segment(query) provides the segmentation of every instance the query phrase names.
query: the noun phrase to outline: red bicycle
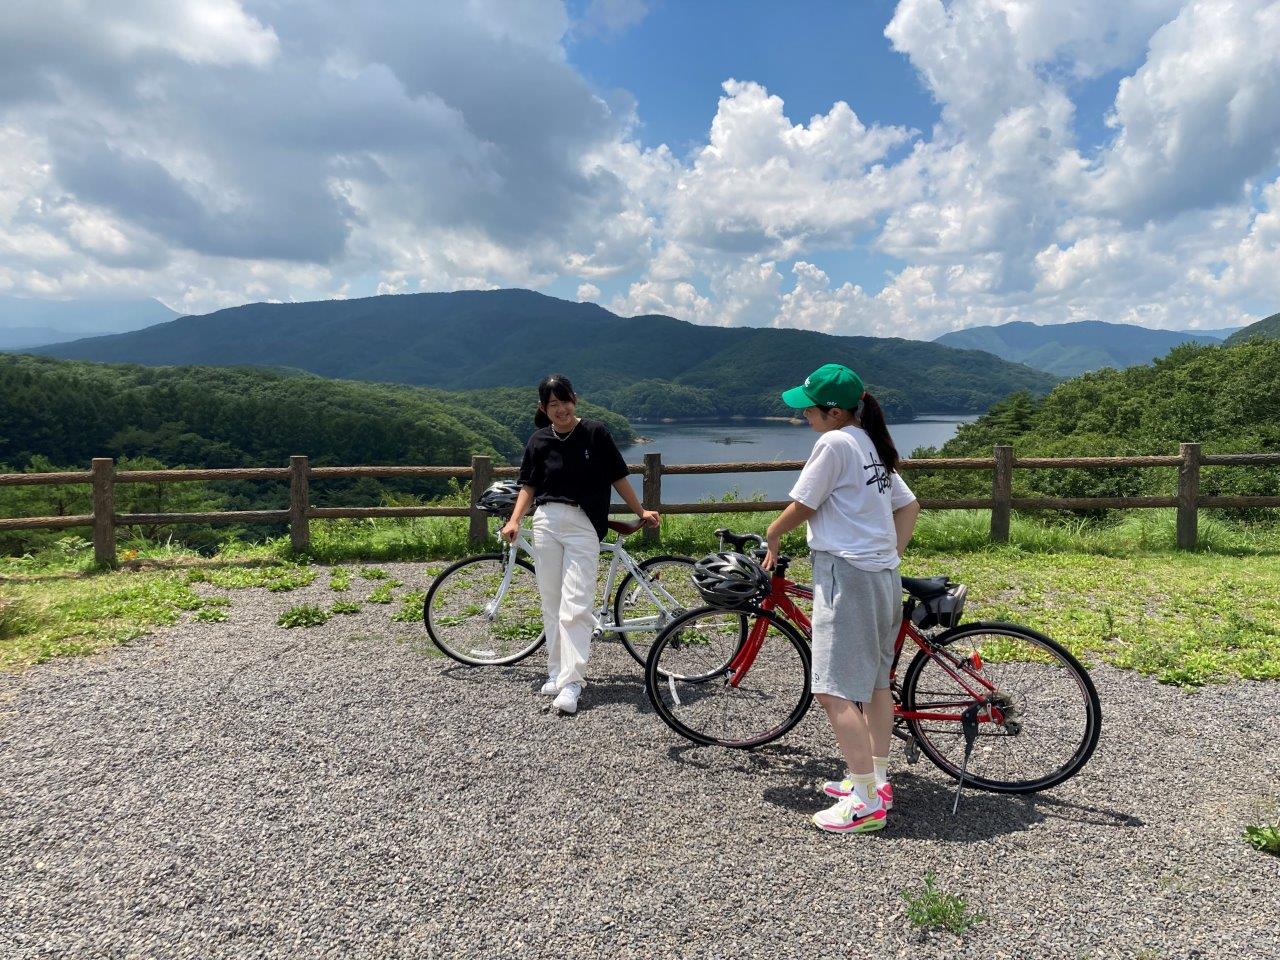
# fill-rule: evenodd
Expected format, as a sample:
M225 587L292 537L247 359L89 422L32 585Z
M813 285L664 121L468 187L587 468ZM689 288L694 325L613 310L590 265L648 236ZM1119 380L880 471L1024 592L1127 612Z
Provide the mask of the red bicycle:
M905 599L891 677L895 709L894 734L906 742L907 760L914 763L921 753L961 784L1002 793L1030 793L1060 784L1081 770L1097 745L1101 726L1100 702L1088 672L1068 651L1048 637L1023 626L997 622L959 623L967 589L943 576L922 579L902 577ZM790 558L781 556L772 574L770 594L750 608L701 607L674 619L653 642L646 665L646 689L656 712L674 731L697 744L755 748L783 736L801 720L811 705L809 619L795 600L812 600L812 589L785 578ZM763 558L762 538L717 530L722 545ZM915 651L900 679L898 665L908 642Z

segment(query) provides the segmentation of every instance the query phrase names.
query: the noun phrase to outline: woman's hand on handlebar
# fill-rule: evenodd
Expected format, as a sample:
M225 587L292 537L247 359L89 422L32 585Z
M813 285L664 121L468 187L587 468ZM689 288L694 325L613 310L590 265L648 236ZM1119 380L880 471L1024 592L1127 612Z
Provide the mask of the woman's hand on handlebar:
M519 533L521 523L513 518L507 521L500 530L500 537L509 543L514 543Z
M780 536L775 534L768 534L765 539L766 553L761 565L767 570L773 570L777 562L780 552Z

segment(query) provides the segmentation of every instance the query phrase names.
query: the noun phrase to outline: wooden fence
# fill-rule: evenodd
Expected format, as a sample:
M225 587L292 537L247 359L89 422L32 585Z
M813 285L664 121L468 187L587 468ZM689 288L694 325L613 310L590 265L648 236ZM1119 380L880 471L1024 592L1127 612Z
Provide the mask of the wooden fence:
M96 561L111 565L116 563L115 530L120 526L210 523L288 523L293 550L304 553L310 545L309 521L315 518L470 517L469 535L476 542L489 537L488 517L475 507L479 496L495 478L516 476L516 467L495 466L488 456L473 456L471 466L372 466L310 467L307 456L292 456L288 468L207 469L144 471L117 471L111 458L95 458L88 472L0 474L0 486L31 484L92 484L93 513L75 516L0 518L0 530L92 528ZM1011 511L1044 509L1177 508L1177 544L1186 550L1196 546L1198 513L1203 508L1280 507L1280 496L1202 496L1199 491L1200 466L1280 467L1280 453L1202 455L1199 443L1182 443L1178 456L1015 458L1012 446L994 446L992 457L903 460L901 471L974 470L993 473L990 497L920 500L924 509L990 509L992 542L1008 542ZM289 481L289 509L190 513L115 513L115 488L117 484L230 480ZM1177 491L1168 496L1118 497L1013 497L1014 470L1067 468L1088 470L1122 468L1177 468ZM471 506L317 507L310 505L309 485L314 480L357 477L454 478L470 480ZM716 503L662 503L662 476L674 475L798 471L805 461L791 461L664 465L659 453L649 453L642 464L629 465L630 473L642 475L643 506L666 513L775 512L789 501ZM625 506L614 504L613 513L629 512ZM657 538L657 531L645 530L646 537Z

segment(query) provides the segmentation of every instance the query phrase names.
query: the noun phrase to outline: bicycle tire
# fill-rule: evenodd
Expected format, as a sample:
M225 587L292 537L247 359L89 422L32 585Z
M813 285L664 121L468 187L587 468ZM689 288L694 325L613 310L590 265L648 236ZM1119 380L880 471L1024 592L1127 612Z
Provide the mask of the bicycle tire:
M619 583L612 601L613 625L618 626L623 625L624 606L628 603L628 591L636 581L629 570ZM687 566L691 574L695 561L688 556L668 555L660 555L644 560L638 566L642 572L661 565L676 565ZM618 631L616 635L626 650L641 667L645 666L652 643L645 644L642 649L632 640L627 632ZM666 623L690 609L703 605L703 600L693 587L691 579L689 585L691 604L675 611ZM666 624L665 622L652 632L655 636Z
M1019 711L1016 732L1004 724L1004 733L979 734L984 756L980 758L977 743L964 775L964 786L997 793L1023 794L1041 791L1065 782L1081 770L1096 748L1101 732L1101 705L1089 673L1069 651L1047 636L1013 623L976 622L957 626L931 640L938 647L951 650L958 644L976 637L1011 638L1025 643L1040 654L1023 660L1007 650L1001 655L998 639L987 647L992 656L983 656L982 673L995 682L995 666L1021 665L1021 676L1035 684L1036 702L1021 688L1014 692L1011 682L996 685ZM982 771L1004 761L993 754L999 748L1009 757L1009 748L997 746L1004 740L1021 740L1031 723L1031 732L1049 731L1055 721L1075 740L1060 765L1035 778L996 777ZM953 721L923 721L909 718L905 723L923 754L955 780L960 778L963 744L960 723ZM901 700L905 711L928 709L930 691L922 689L922 676L934 659L921 649L910 662L903 679ZM1064 722L1036 709L1038 703L1052 704L1057 697L1079 697L1080 716ZM932 671L942 683L951 682L950 691L937 691L937 696L970 697L940 669ZM1056 673L1040 670L1027 677L1028 665L1037 663L1066 672ZM1078 725L1078 734L1069 732Z
M486 553L464 558L449 566L436 577L428 590L423 603L423 621L431 641L443 653L457 662L470 666L511 665L528 657L545 642L539 605L537 616L538 636L529 644L520 644L522 637L518 636L514 652L498 653L495 648L492 656L481 656L476 653L487 648L472 647L464 649L458 641L450 642L445 638L450 628L460 624L442 624L443 616L433 615L433 606L437 606L442 589L458 572L468 567L483 563L490 564L496 563L498 568L495 574L501 579L500 572L505 561L505 555L501 553ZM515 565L529 574L534 597L538 597L533 565L522 557L515 557ZM519 612L527 617L532 615L527 611Z
M767 612L734 611L716 607L701 607L674 619L658 636L650 651L645 670L646 693L658 716L677 734L699 745L749 749L772 742L789 732L804 716L812 702L809 646L799 631L786 620ZM720 704L756 700L762 707L768 694L760 691L770 680L782 678L788 688L777 695L778 708L770 711L780 721L767 720L761 730L754 723L744 735L730 736L712 734L705 723L698 728L691 708L709 700L715 694L726 694ZM723 649L708 650L707 664L721 663L720 667L694 673L682 673L672 658L664 659L696 621L713 618L740 619L740 625L723 629ZM746 620L764 618L779 635L771 649L768 635L760 653L767 649L778 656L763 664L758 656L746 675L747 688L727 686L728 665L746 633ZM794 651L795 663L788 662L789 651Z

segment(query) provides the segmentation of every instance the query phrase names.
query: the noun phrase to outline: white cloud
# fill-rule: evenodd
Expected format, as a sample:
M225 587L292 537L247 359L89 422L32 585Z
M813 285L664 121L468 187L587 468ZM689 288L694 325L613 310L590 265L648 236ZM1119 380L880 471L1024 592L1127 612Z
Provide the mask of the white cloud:
M928 132L866 122L841 100L808 119L790 117L784 100L750 77L725 82L704 142L681 156L637 141L646 104L596 90L571 67L565 45L588 31L615 36L648 14L644 0L594 0L575 24L561 0L433 4L372 0L358 9L334 0L284 5L261 0L131 0L91 6L71 0L18 0L0 21L0 289L31 295L154 294L179 310L199 311L255 299L302 299L358 292L576 284L578 295L628 314L659 312L706 324L783 326L855 334L929 336L967 324L1097 318L1169 326L1222 326L1277 309L1280 287L1280 4L1258 0L1077 0L900 0L885 33L939 104L940 121ZM1113 138L1100 146L1079 142L1078 90L1118 69L1126 72L1112 107ZM856 242L901 261L878 291L815 265Z

